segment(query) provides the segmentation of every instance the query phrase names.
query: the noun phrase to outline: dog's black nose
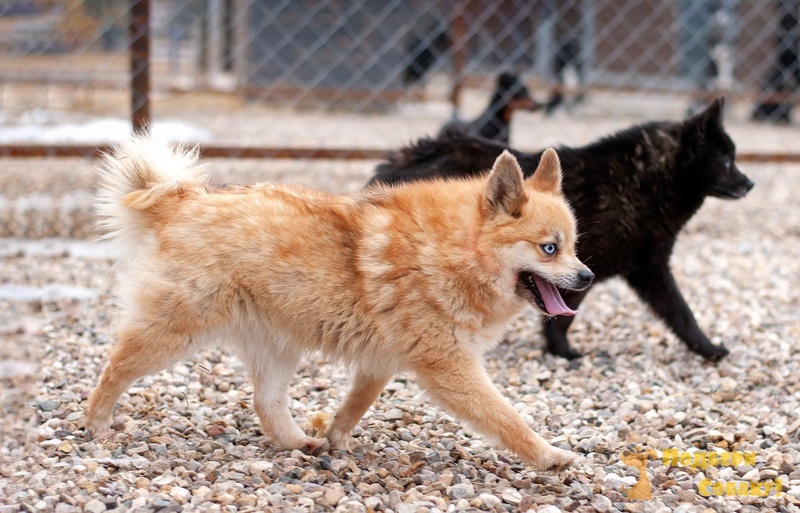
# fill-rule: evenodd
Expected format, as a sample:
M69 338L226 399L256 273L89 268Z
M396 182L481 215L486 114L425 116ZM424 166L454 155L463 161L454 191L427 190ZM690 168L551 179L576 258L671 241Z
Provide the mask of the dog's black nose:
M587 269L586 270L582 270L578 272L578 277L580 282L582 286L586 287L590 285L595 277L594 273Z

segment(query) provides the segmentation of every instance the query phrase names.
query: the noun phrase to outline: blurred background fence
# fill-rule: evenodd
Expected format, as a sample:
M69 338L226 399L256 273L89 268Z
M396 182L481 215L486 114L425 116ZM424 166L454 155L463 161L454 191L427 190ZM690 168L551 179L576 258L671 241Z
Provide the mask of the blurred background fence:
M551 116L586 121L620 118L635 120L684 115L715 95L725 94L741 122L790 124L800 78L798 0L65 0L0 0L0 156L81 154L128 135L131 125L148 120L156 134L203 145L208 155L349 158L374 158L424 134L433 134L452 117L473 118L485 108L498 75L511 70L525 83L538 109L528 121L543 123ZM512 142L539 148L539 143L512 138Z

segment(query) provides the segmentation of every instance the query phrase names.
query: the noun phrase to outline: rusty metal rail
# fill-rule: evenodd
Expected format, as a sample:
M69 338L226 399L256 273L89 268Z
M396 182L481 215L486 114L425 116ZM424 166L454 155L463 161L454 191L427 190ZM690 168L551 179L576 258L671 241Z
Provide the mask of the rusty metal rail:
M298 159L333 160L376 160L383 159L391 150L347 148L313 148L291 147L247 147L204 145L199 145L203 158ZM45 157L88 157L97 156L110 149L112 145L0 145L0 157L40 158Z
M381 149L347 148L283 147L250 147L207 145L199 145L203 158L273 159L330 160L382 160L393 150ZM0 158L5 157L21 158L68 157L95 157L110 149L111 145L15 145L0 145ZM745 152L737 154L737 161L759 163L800 163L800 153L775 152L773 153Z

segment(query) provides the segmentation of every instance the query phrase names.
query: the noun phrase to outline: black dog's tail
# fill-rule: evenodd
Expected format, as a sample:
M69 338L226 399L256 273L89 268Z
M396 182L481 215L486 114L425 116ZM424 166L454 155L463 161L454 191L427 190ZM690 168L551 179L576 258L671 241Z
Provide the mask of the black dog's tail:
M524 168L530 165L533 157L538 163L538 155L533 156L511 149L506 145L480 137L469 135L460 127L454 126L445 130L436 138L424 137L414 143L388 155L386 161L376 166L376 173L367 185L382 183L391 185L406 182L437 178L465 178L480 174L491 168L493 162L504 150L508 150L519 159Z
M380 183L392 185L405 182L429 179L442 175L437 170L436 161L451 153L449 134L461 128L452 127L444 130L438 138L424 137L411 144L389 154L384 162L376 166L376 173L366 185L372 185Z

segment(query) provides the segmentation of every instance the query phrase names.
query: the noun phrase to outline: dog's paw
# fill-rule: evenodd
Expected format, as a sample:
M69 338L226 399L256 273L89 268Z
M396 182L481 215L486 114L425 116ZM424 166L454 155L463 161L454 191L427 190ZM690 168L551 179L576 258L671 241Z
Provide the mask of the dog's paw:
M701 354L707 361L717 362L729 354L729 350L722 344L717 345L712 345L703 351Z
M342 433L336 430L330 430L327 435L328 441L329 439L331 449L335 450L348 451L350 450L350 433Z
M552 345L548 347L548 350L552 355L562 357L568 360L574 360L579 358L583 356L583 353L575 349L567 343L567 344Z
M91 419L87 416L84 422L84 429L88 439L96 439L106 437L110 435L110 420Z
M563 357L569 360L574 360L582 357L583 353L569 346L563 353L558 355Z
M573 462L577 459L578 455L572 452L563 450L553 447L551 447L547 453L541 455L536 461L531 464L534 470L546 472L558 472L564 470L572 465Z
M310 455L318 456L327 450L329 446L328 440L324 438L313 438L309 437L304 440L302 445L298 448L303 452Z

